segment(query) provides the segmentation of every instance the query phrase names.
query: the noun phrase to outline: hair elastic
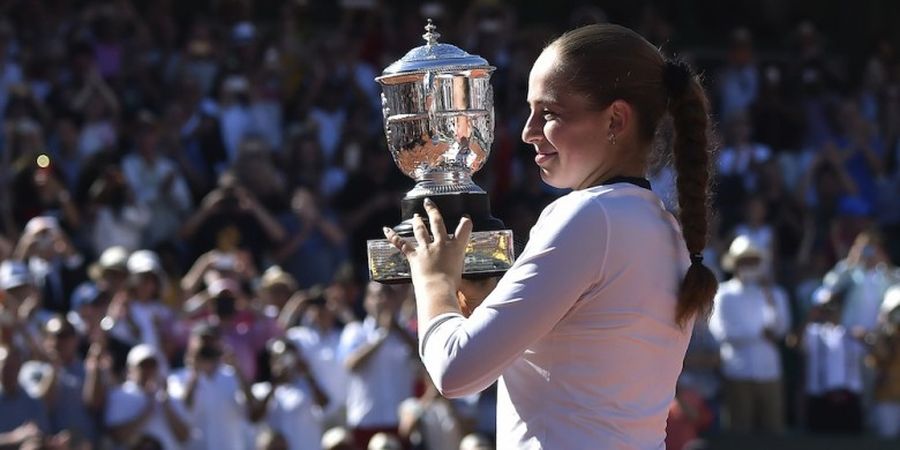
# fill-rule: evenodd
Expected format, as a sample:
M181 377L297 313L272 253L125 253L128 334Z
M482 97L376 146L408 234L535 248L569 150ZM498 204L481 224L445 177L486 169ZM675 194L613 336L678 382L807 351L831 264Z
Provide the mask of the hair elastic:
M702 254L703 253L692 253L690 256L691 263L694 264L702 264L704 258Z

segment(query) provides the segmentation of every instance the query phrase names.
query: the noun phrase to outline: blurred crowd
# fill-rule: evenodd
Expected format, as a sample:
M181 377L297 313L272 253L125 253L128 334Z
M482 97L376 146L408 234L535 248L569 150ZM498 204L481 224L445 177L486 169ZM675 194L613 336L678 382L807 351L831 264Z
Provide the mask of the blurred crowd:
M688 59L704 73L716 125L714 225L706 260L722 277L711 320L698 322L669 418L669 449L699 445L696 439L720 432L864 433L900 439L900 80L896 43L883 38L862 49L866 64L849 66L811 20L792 24L774 51L759 51L751 28L736 28L711 51L676 46L679 29L661 12L647 5L634 17L611 17L592 5L558 13L553 23L523 23L513 1L426 2L235 0L191 1L3 1L0 10L0 449L491 449L493 439L495 390L452 401L441 398L417 361L413 290L367 282L364 242L400 220L399 200L414 184L394 167L383 136L380 91L373 78L413 46L421 45L425 17L435 19L442 39L492 62L497 123L491 157L475 180L492 195L493 210L522 241L543 207L560 194L541 183L531 150L517 138L529 110L524 100L529 66L551 36L573 26L613 19L633 27L668 53ZM675 212L674 173L661 150L650 173L653 188ZM659 149L672 137L662 129Z

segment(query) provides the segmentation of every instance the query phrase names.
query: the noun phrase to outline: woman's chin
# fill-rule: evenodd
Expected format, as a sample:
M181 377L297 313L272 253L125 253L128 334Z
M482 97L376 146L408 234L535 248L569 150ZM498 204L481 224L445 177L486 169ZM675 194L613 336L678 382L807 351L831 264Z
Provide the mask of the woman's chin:
M540 174L543 182L549 186L558 189L564 189L568 188L558 177L554 177L552 172L545 168L540 168Z

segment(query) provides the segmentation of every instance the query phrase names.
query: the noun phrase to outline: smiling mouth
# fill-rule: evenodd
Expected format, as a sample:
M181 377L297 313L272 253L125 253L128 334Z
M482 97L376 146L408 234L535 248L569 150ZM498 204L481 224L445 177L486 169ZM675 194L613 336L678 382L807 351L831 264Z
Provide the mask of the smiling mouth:
M548 152L546 153L538 152L535 157L535 162L539 165L543 164L557 156L558 152Z

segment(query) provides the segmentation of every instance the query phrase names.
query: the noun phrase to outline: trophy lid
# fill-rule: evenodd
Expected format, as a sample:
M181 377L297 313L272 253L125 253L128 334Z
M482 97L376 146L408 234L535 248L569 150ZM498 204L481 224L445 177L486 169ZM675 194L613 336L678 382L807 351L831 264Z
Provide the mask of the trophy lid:
M426 40L426 45L417 47L409 51L404 57L385 68L381 76L375 79L380 82L395 75L404 75L434 71L451 71L475 69L494 69L483 57L472 55L453 45L436 42L441 35L436 32L436 27L429 18L425 28L426 32L422 37Z

